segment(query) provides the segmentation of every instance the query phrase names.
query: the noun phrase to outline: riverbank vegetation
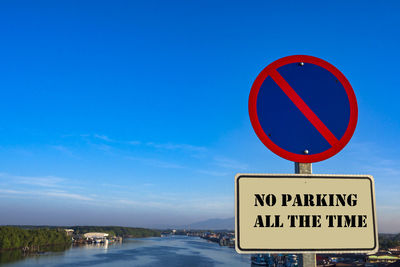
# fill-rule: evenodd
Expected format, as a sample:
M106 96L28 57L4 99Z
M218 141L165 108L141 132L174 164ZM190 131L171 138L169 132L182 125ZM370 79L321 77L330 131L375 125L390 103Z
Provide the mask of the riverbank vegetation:
M393 248L399 246L400 246L400 233L398 234L379 234L379 248L385 250L389 248Z
M61 252L71 247L73 241L75 245L79 245L79 240L84 240L84 233L97 232L108 233L112 237L126 238L157 237L161 236L161 231L141 228L110 226L69 226L65 227L61 226L25 226L0 226L0 264L7 263L19 260L29 256L35 256L50 252ZM69 231L67 233L66 229L72 229L74 232Z
M89 232L100 232L107 233L111 236L114 236L126 238L157 237L161 236L161 232L159 230L155 230L143 228L124 227L114 226L85 226L63 227L39 226L0 226L0 251L13 249L32 250L38 250L42 247L46 246L61 245L71 245L71 236L67 236L65 229L68 228L74 230L74 235L84 236L82 235Z
M131 238L152 237L157 237L161 236L161 232L162 231L143 228L124 227L116 226L77 226L73 227L69 227L69 228L74 230L75 234L82 234L90 232L102 232L110 234L110 236L115 236L127 238Z
M42 247L58 245L71 245L71 238L68 237L63 229L56 228L52 229L45 228L33 229L24 229L19 227L5 226L0 226L0 251L8 250L12 249L33 250L38 250Z

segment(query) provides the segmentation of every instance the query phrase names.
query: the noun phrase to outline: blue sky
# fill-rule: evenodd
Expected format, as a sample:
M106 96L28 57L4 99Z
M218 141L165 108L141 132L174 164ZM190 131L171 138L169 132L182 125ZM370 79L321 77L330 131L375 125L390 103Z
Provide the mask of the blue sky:
M286 55L305 54L319 57L333 64L343 72L353 86L358 101L359 119L355 134L345 149L331 159L313 165L313 173L370 174L375 177L379 232L400 232L400 157L398 139L400 132L399 85L400 5L395 1L376 2L364 1L251 1L89 1L1 1L0 6L0 55L0 198L1 224L98 224L157 227L169 225L181 225L210 218L228 218L234 215L234 175L239 172L254 173L292 173L294 164L273 154L259 141L251 126L247 109L248 97L252 83L260 71L271 62Z

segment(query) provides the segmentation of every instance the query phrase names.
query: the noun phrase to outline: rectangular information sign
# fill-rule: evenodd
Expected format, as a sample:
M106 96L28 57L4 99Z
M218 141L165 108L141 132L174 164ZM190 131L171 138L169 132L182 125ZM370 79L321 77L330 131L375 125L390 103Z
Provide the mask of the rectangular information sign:
M377 224L376 219L374 184L373 177L368 175L338 175L302 174L237 174L235 178L235 215L236 249L238 253L359 253L372 253L378 250Z

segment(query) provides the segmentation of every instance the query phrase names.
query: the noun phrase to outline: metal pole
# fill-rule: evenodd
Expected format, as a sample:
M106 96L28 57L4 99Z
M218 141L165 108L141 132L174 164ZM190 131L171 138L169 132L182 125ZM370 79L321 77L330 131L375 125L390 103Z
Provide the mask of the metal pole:
M300 257L300 262L299 266L306 267L316 267L316 254L314 253L309 253L305 254L301 254L303 255ZM312 164L310 163L297 163L296 161L295 166L295 173L298 174L312 174Z

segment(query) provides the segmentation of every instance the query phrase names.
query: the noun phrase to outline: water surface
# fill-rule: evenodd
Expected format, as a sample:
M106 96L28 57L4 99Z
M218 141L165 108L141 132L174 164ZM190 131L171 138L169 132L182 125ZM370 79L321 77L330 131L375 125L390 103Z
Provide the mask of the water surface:
M171 237L130 239L125 239L123 243L118 243L107 246L93 245L79 246L81 247L74 246L63 252L52 252L41 255L29 256L22 260L7 264L0 264L2 266L13 267L38 266L61 267L84 266L96 266L100 267L111 266L214 266L250 266L250 257L247 255L238 255L233 248L222 247L215 243L197 237L179 236L169 236Z

